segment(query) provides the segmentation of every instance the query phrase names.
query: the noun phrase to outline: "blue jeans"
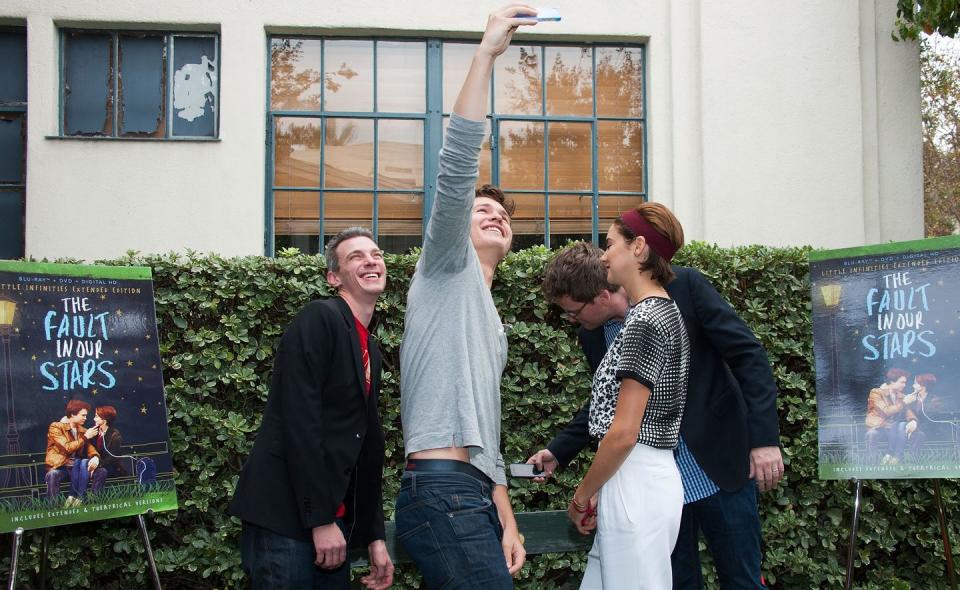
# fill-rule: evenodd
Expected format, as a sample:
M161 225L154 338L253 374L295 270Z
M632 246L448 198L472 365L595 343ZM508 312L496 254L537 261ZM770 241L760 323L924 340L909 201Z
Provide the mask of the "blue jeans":
M70 483L70 490L69 495L79 499L85 497L89 483L90 491L97 493L103 489L107 476L106 468L98 467L91 476L88 469L89 459L77 459L71 467L61 467L47 471L45 478L48 499L52 500L56 498L60 492L60 485L65 477Z
M756 483L751 479L739 491L729 492L722 490L709 497L684 505L682 514L679 535L671 559L674 589L703 589L703 581L698 546L698 531L702 531L717 568L721 589L755 589L764 587L761 583L761 532L757 501Z
M296 590L303 589L326 590L348 590L350 586L349 578L350 566L348 561L335 570L326 570L315 565L316 552L312 542L298 540L281 535L259 526L242 522L241 553L242 566L251 583L250 590ZM343 523L338 519L337 523L343 531Z
M427 589L512 589L513 585L501 544L503 532L495 505L492 500L492 485L466 474L455 472L427 472L405 471L396 505L396 533L399 541L418 567Z
M887 453L898 460L902 460L903 454L907 439L905 430L907 422L894 422L890 428L879 427L870 429L865 434L867 451L872 460L876 460L879 458L878 451L879 442L881 438L887 438ZM910 447L915 451L917 447Z

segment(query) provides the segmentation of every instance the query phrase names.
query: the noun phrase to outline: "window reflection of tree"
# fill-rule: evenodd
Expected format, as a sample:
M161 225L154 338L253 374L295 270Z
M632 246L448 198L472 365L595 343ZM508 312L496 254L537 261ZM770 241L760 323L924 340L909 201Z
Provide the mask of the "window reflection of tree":
M642 191L643 102L641 48L629 47L520 46L508 54L515 62L503 65L496 80L496 113L518 116L522 119L500 123L501 181L505 190L524 189L539 192L540 204L534 207L531 194L518 216L530 221L517 226L529 227L531 243L541 243L545 211L542 191L548 188L556 198L551 204L551 234L560 233L573 237L590 234L591 219L583 214L581 199L590 199L592 190L600 190L602 211L605 199L619 202L619 197L602 195L610 191ZM321 92L336 93L359 73L345 61L337 68L323 72L320 65L320 40L277 39L271 43L271 111L322 111ZM323 127L319 116L275 118L275 160L279 182L282 168L285 181L297 186L315 186L319 181L318 161L293 157L295 146L315 151L323 143L328 147L353 146L367 132L352 119L327 117ZM556 116L578 116L589 122L596 113L599 187L592 184L592 139L588 122L549 122L549 141L547 146L543 121L522 121L524 115L543 115L544 94L548 121ZM361 185L355 172L337 170L343 188L366 188L373 181L364 174ZM544 177L544 151L551 165L549 179ZM547 60L545 76L541 68L543 58Z
M292 39L274 39L271 48L271 102L274 110L320 110L320 97L319 84L321 77L321 70L307 67L303 68L301 62L304 55L304 40ZM343 81L353 78L359 74L344 61L336 71L327 71L323 77L325 89L329 92L336 92L341 88ZM312 93L308 93L314 85L318 88Z
M504 67L503 71L510 75L502 86L504 92L503 96L498 96L497 112L508 114L528 114L541 112L541 94L542 90L540 64L540 47L527 47L519 46L516 52L510 50L509 55L519 52L516 63ZM505 100L507 104L499 104Z
M596 68L597 100L596 111L599 116L638 118L642 113L641 63L638 49L626 48L598 49ZM566 63L563 52L557 52L548 69L546 82L548 115L593 115L593 89L590 64L590 48L581 48L575 63ZM517 63L503 69L512 76L505 81L501 99L506 98L506 104L497 104L498 113L507 114L539 113L543 86L537 48L520 47ZM640 152L636 147L642 145L642 125L618 124L618 133L598 133L598 151L611 157L601 158L602 166L598 173L601 178L610 178L613 185L623 184L614 179L641 173L642 161L632 155ZM576 131L577 127L569 125L552 125L547 157L553 162L562 152L578 151L585 158L591 158L591 136ZM507 129L504 145L514 154L542 153L544 142L544 130L542 125L511 125ZM512 185L504 188L529 187L543 177L542 170L531 170L532 162L527 166L511 166L509 178Z
M271 46L271 100L272 108L278 110L319 110L320 100L319 84L321 75L318 70L311 68L301 68L301 61L304 55L303 40L289 39L275 39ZM312 86L317 86L316 93L307 94Z
M274 110L321 110L321 95L319 85L321 78L321 70L302 66L304 51L304 41L296 39L275 39L271 46L271 105ZM289 157L293 152L293 145L319 146L319 129L312 123L299 124L289 123L277 128L275 140L277 149L277 159ZM337 146L348 145L356 136L356 129L353 123L327 119L325 138L327 145ZM325 91L336 93L342 86L343 80L349 80L359 74L344 62L336 71L326 72L323 78Z
M326 122L325 139L325 144L329 146L343 146L351 144L356 137L357 133L357 128L355 123L348 120L328 118Z
M598 49L597 72L598 97L597 111L600 116L642 117L642 67L638 48L617 48L612 51L608 49Z

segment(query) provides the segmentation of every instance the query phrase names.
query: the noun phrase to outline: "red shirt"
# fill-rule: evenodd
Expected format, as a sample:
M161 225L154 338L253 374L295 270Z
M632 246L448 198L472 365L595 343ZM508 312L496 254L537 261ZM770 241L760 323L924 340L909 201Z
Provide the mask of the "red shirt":
M369 334L367 327L363 325L359 319L354 316L355 324L358 334L361 352L361 357L364 369L365 385L364 393L368 395L370 391L372 382L368 344Z
M354 316L355 324L358 334L365 379L365 387L364 392L368 396L372 385L368 342L369 336L369 331L356 316ZM346 509L345 504L341 503L336 512L336 518L342 518L346 513Z

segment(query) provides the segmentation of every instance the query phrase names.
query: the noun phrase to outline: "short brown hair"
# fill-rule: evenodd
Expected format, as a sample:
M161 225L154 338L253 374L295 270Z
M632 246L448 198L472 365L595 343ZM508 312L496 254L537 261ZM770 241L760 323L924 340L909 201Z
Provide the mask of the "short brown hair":
M646 202L638 205L635 209L656 231L668 240L679 250L684 244L684 234L681 224L670 210L660 203L652 202ZM667 285L675 276L669 261L661 256L653 247L648 247L648 259L640 265L639 271L651 270L653 279L663 286ZM630 243L638 236L618 217L614 222L614 225L622 236Z
M886 373L886 383L892 383L898 380L902 377L907 378L909 377L909 373L903 369L895 368L890 368Z
M580 241L572 244L560 251L551 261L545 270L542 288L545 297L552 303L557 303L562 297L566 296L580 303L586 303L591 301L604 290L615 292L620 287L607 281L607 271L601 261L602 250L588 243Z
M105 421L108 425L112 425L117 416L117 410L112 406L98 406L95 411L95 414Z
M83 410L87 410L89 412L91 408L90 404L81 400L72 399L67 402L66 409L65 411L67 416L70 417L74 416Z
M511 218L515 213L516 205L513 199L508 199L502 191L496 186L489 184L483 184L475 190L475 198L485 197L493 200L500 204Z

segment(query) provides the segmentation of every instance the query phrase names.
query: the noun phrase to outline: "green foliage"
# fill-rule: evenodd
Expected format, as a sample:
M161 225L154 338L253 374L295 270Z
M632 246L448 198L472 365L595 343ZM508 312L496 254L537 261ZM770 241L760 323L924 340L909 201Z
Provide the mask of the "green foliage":
M243 588L238 551L239 523L225 513L240 469L252 445L266 399L274 347L289 318L310 299L329 296L321 257L236 258L195 255L141 256L134 253L109 265L148 265L154 269L157 310L180 510L147 519L165 589ZM780 388L781 435L787 474L784 484L761 498L764 539L764 572L773 589L839 587L843 583L852 499L850 483L817 480L817 443L808 274L805 249L778 249L756 246L728 249L694 243L682 249L677 262L700 268L734 305L767 347ZM588 398L590 377L571 326L539 296L540 276L552 252L540 247L509 255L499 269L492 293L508 330L511 352L502 385L504 458L520 462L550 440ZM856 560L857 588L946 588L942 551L929 481L878 482L866 483ZM142 548L133 519L76 525L51 530L51 588L148 588ZM375 330L385 356L381 410L386 437L385 509L391 518L403 457L399 412L399 354L406 290L416 262L416 255L388 256L389 286L378 305L379 322ZM543 485L516 481L510 491L516 511L563 509L592 456L584 452L574 464ZM583 553L533 556L517 581L520 588L575 588L585 567ZM21 557L21 588L36 588L41 533L27 532ZM960 510L960 488L954 480L941 482L948 512ZM419 588L416 571L408 565L397 568L397 588ZM715 569L704 551L707 587L717 588ZM960 520L952 517L950 535L960 544Z
M938 37L927 37L921 41L920 65L923 138L924 213L925 235L929 237L947 235L960 231L960 55L955 42Z
M947 37L954 37L960 26L960 12L957 0L897 0L897 19L895 25L894 38L904 40L917 40L921 31L929 35L935 32Z

